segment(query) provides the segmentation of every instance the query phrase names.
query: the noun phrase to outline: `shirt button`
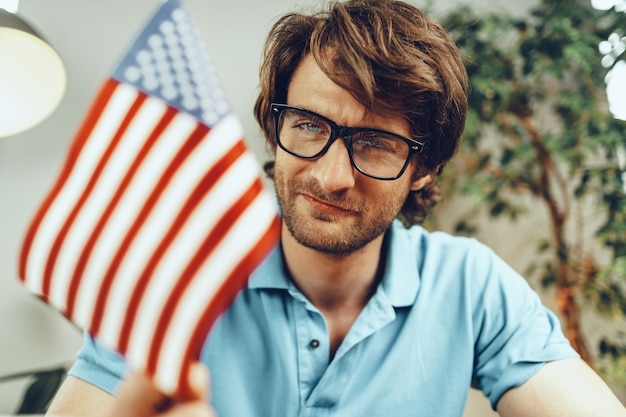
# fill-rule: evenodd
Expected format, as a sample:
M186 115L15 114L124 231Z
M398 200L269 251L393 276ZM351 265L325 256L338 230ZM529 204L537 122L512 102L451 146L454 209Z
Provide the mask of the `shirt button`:
M315 339L312 339L309 344L310 348L315 349L317 349L318 348L320 344L319 340Z

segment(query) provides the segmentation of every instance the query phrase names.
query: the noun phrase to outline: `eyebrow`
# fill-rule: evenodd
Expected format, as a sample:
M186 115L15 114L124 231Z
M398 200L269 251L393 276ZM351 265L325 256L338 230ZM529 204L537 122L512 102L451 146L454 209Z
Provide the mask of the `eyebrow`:
M376 126L356 125L345 125L337 122L331 118L323 114L318 111L314 110L302 105L291 104L285 103L286 106L292 107L312 113L322 118L330 121L344 128L353 129L371 129L379 131L391 133L417 142L421 142L421 140L415 139L403 133L399 133L380 127ZM364 114L363 118L368 114L374 114L366 110L362 113ZM410 133L410 125L408 125L409 129L409 135Z

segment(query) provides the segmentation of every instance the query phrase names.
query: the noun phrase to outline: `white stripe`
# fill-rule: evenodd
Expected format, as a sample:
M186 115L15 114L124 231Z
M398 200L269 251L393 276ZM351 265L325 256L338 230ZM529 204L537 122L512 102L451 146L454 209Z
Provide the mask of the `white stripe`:
M167 390L173 391L179 378L180 363L193 335L193 331L198 323L199 315L213 300L215 293L242 258L248 254L261 238L275 217L276 211L274 201L267 193L263 192L253 202L232 227L224 239L198 272L180 300L169 327L164 336L164 344L158 363L156 379L159 386Z
M124 313L129 299L139 274L149 262L157 245L161 242L176 216L180 213L182 206L208 168L223 156L241 136L242 130L237 120L232 117L225 120L210 131L208 137L203 139L176 172L146 220L121 265L116 278L111 296L107 302L105 319L112 322L106 324L108 337L115 340L119 338L118 332L125 317ZM187 257L195 249L187 242L186 249ZM167 281L174 281L176 277L168 276Z
M93 161L97 161L108 145L110 137L114 134L121 119L125 116L129 107L136 97L136 90L119 86L110 98L109 103L103 111L90 136L86 141L64 186L59 192L42 219L40 226L35 234L26 265L26 284L29 290L37 294L41 294L44 269L50 251L54 241L69 212L71 211L92 175L95 166ZM64 298L54 293L50 303L60 310L65 310ZM68 277L64 277L65 286Z
M68 234L64 248L60 255L53 282L61 276L72 276L84 246L92 234L97 223L102 217L106 208L119 189L122 181L145 143L147 138L160 121L166 109L166 105L160 100L147 98L142 104L133 118L101 173L99 178ZM81 282L77 296L75 307L74 318L89 324L104 274L108 268L116 248L100 235L97 240L90 257L80 278ZM124 211L127 207L117 206L114 211ZM119 240L121 230L116 230ZM112 228L108 228L109 234Z
M116 252L139 213L171 159L185 142L197 126L196 120L188 115L178 113L164 131L146 157L134 176L109 223L106 231L102 236L102 245L111 246ZM103 320L100 336L104 344L116 347L121 323L124 316L130 295L147 260L145 258L152 253L159 242L159 236L149 237L141 239L141 245L129 246L129 253L121 262L109 294L111 301L107 301L108 309L107 315L112 315L114 319L107 318ZM158 227L147 227L146 232L155 232ZM156 226L165 227L165 224ZM119 280L119 276L125 277ZM135 252L131 253L132 248Z
M217 221L250 186L258 177L258 171L253 154L246 153L237 160L208 194L202 200L172 243L169 249L156 270L140 306L130 345L138 357L144 354L149 350L157 322L163 309L165 302L179 279L181 273L188 264L198 248L214 228Z

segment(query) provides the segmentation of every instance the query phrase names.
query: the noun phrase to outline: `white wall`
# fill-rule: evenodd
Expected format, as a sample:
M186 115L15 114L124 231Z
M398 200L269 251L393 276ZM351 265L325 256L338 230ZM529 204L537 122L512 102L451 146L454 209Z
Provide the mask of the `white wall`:
M69 143L97 89L142 24L159 2L155 0L148 1L107 0L98 2L91 0L22 0L20 14L33 24L56 48L65 62L68 74L68 90L60 107L49 119L28 132L0 140L0 331L1 337L0 376L70 362L81 343L80 333L57 313L29 295L20 286L16 278L17 259L22 236L34 212L56 176ZM251 114L256 89L259 52L266 32L277 16L299 4L304 4L309 1L295 2L291 0L249 0L218 2L207 0L187 0L187 4L205 40L232 107L240 117L247 132L248 142L262 156L263 147ZM0 383L0 414L12 411L19 399L24 383ZM494 10L501 8L519 13L529 6L525 2L481 0L472 2L477 7ZM471 397L471 415L486 416L491 413L482 395L473 393ZM436 11L459 4L457 0L436 1Z

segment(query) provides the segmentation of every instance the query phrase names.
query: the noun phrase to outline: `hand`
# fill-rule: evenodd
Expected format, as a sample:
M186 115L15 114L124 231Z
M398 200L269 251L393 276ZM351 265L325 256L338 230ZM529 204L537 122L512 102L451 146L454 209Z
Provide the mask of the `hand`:
M210 406L207 396L209 385L209 376L208 371L202 363L197 363L192 366L190 374L192 392L192 398L183 402L176 402L159 391L145 376L136 373L131 375L124 383L110 417L149 417L153 416L170 417L216 417L215 413Z

